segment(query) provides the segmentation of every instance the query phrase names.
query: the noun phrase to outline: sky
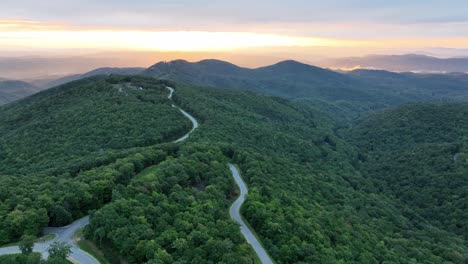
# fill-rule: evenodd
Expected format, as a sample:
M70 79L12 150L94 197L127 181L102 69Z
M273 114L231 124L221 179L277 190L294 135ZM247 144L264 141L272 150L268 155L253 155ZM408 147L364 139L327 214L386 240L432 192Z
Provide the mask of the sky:
M304 58L356 56L371 54L386 54L421 53L438 56L468 56L468 1L464 0L385 0L329 0L325 1L309 0L244 0L228 1L200 0L196 1L184 0L49 0L45 1L29 0L1 0L0 5L0 56L50 54L91 54L95 52L162 52L182 54L206 52L222 54L236 54Z

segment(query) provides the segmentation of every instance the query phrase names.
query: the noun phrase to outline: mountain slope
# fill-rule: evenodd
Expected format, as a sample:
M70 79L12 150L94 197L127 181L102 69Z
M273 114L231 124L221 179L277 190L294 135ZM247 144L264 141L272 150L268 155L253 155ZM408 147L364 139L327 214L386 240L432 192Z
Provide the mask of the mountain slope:
M30 95L34 93L39 91L40 89L26 82L20 81L0 79L0 105L2 105L19 99Z
M375 192L381 187L380 182L364 177L353 167L355 163L353 148L333 133L333 123L318 112L306 106L299 105L294 102L278 98L270 98L245 92L178 85L176 95L177 103L203 121L200 129L191 139L209 143L224 142L230 146L234 161L239 165L251 191L242 213L256 231L277 263L338 263L380 263L384 262L407 263L439 263L445 260L462 264L468 257L468 249L463 238L453 237L453 233L435 227L406 205L389 195Z
M145 78L116 76L112 77L99 76L90 79L74 82L38 93L32 96L0 108L0 173L11 175L48 172L53 171L59 167L66 170L72 167L78 169L80 163L92 162L104 154L110 151L163 142L181 135L186 128L190 128L190 123L171 107L166 97L168 92L163 82ZM164 123L165 127L155 126ZM141 85L148 88L140 89Z
M455 234L463 238L466 244L468 240L467 215L468 196L466 190L468 183L468 140L466 136L468 132L468 104L420 104L410 105L376 114L358 124L352 131L352 137L362 153L361 159L364 176L380 181L380 191L396 196L432 224Z
M353 76L362 81L370 84L377 83L384 89L397 93L402 97L407 98L408 101L429 101L452 100L468 100L468 74L425 74L403 73L398 73L379 70L355 70L348 73L349 76Z
M143 72L144 68L113 68L103 67L105 68L100 68L81 74L72 75L49 81L40 84L40 86L45 88L49 88L64 84L73 81L99 75L109 75L113 74L124 75L137 75Z
M228 208L237 192L227 165L229 161L238 164L250 192L241 212L277 263L465 263L468 258L468 250L465 239L421 216L422 212L390 194L378 191L386 186L380 180L365 176L359 170L358 156L354 147L336 135L334 122L309 105L282 98L265 96L246 91L212 88L170 83L176 89L173 98L176 104L197 118L201 125L183 145L166 143L190 129L190 124L167 100L166 82L138 76L98 76L57 87L0 108L0 200L0 243L4 244L18 239L24 234L40 235L41 227L48 225L59 226L94 211L85 235L100 247L110 247L131 263L177 262L196 263L253 263L252 252L240 235L238 226L229 219ZM260 74L270 75L276 70L269 68ZM291 67L288 63L277 67Z
M184 83L215 86L225 88L239 88L254 91L260 93L290 98L307 97L322 93L327 93L327 89L334 89L346 88L346 85L353 86L359 84L359 82L344 75L312 66L293 61L286 61L270 66L254 69L241 68L223 61L212 60L208 60L192 63L181 60L159 63L152 66L143 73L146 75L164 79L175 80Z
M293 61L286 61L273 65L256 69L241 68L223 61L209 60L192 63L185 61L176 61L159 63L154 65L144 72L145 75L184 83L213 86L224 88L233 88L247 90L262 94L284 97L290 99L303 100L330 114L351 117L357 116L361 113L398 105L408 102L426 100L462 100L468 96L468 82L465 75L453 75L449 77L440 75L426 76L412 75L398 75L392 76L392 82L386 82L376 77L372 77L359 71L348 74L343 74Z

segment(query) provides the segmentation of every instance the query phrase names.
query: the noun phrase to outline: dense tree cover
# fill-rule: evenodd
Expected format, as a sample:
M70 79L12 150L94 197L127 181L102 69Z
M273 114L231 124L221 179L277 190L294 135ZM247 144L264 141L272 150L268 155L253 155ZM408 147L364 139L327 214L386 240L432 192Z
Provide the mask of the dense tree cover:
M172 140L190 129L190 122L171 106L171 102L167 98L168 92L165 88L166 83L142 77L111 76L106 78L101 76L68 84L45 91L20 101L0 108L0 244L18 240L25 235L39 236L44 226L61 226L87 214L89 210L97 209L110 201L113 188L119 184L127 184L134 175L148 166L162 161L172 151L170 146L143 148L137 146L147 146Z
M443 99L468 99L468 95L466 89L468 86L468 74L418 74L409 72L403 73L398 73L379 70L368 70L360 69L349 72L348 75L371 84L378 84L381 89L389 90L392 94L397 94L412 101L421 101L428 100L435 101Z
M18 246L22 253L23 254L28 254L32 253L34 245L34 237L30 235L24 235L21 239L21 240Z
M283 98L304 100L321 110L334 115L338 115L345 119L353 118L371 111L408 102L412 102L432 100L453 100L468 99L468 80L467 75L448 75L438 74L430 75L359 70L346 74L336 72L293 61L284 61L273 65L255 69L242 68L224 61L208 60L192 63L181 60L157 63L144 72L145 75L190 84L247 90L262 94L283 97Z
M99 76L67 84L41 92L12 104L0 107L0 174L14 175L39 174L54 175L65 172L75 173L83 168L96 166L103 157L116 151L133 147L146 146L173 140L191 128L191 123L179 112L171 106L165 82L143 77L121 76L114 75L109 77Z
M18 240L24 235L40 235L44 226L60 226L68 224L73 220L88 214L90 210L97 209L111 201L113 188L120 184L127 184L132 177L147 167L158 163L166 158L173 151L173 147L169 145L158 148L152 147L139 149L138 153L117 160L111 164L84 171L74 177L54 176L0 176L0 244Z
M242 237L236 224L229 219L228 209L231 202L234 185L227 166L227 159L220 148L197 144L191 144L179 150L173 157L142 173L127 187L118 188L114 190L112 202L92 215L90 224L86 229L86 236L100 245L110 246L132 263L254 263L255 257L251 249Z
M434 225L458 235L468 244L468 134L468 103L458 104L420 104L410 105L376 114L360 122L350 133L354 141L359 147L361 151L360 159L364 176L379 180L379 192L391 194L397 197L414 210L427 221Z
M260 236L275 260L279 263L315 262L321 263L440 263L447 261L463 264L468 258L468 250L462 238L456 237L442 229L433 226L412 209L391 196L377 192L380 182L362 176L358 170L358 154L345 142L334 135L332 124L318 113L306 107L283 99L264 97L246 92L232 91L178 85L175 100L204 123L192 137L191 141L223 142L232 146L234 161L239 164L251 190L244 208L246 218Z
M29 254L20 254L4 255L0 256L0 263L5 264L40 264L41 262L41 254L39 253L33 253ZM45 264L43 260L42 263L44 263ZM65 264L67 263L63 263L61 264Z
M104 92L102 101L109 99L110 109L118 113L111 102L120 102L120 108L130 110L121 113L120 120L124 120L125 131L145 134L148 122L152 123L155 140L135 140L133 133L120 133L122 142L108 145L101 154L94 140L112 138L115 134L110 131L100 134L99 124L105 119L78 118L91 133L67 136L63 142L67 148L36 144L31 153L49 153L29 160L22 157L24 145L13 135L5 133L3 144L18 142L19 148L0 153L2 160L9 151L17 151L16 170L0 166L0 173L12 175L0 177L0 243L18 240L24 235L38 235L44 225L62 225L93 211L86 236L100 246L110 247L133 263L254 263L252 250L244 241L236 224L229 219L228 208L236 193L227 165L229 159L238 164L250 190L243 213L277 263L465 263L468 258L468 248L460 230L459 223L452 223L456 228L445 228L445 224L393 193L389 184L377 177L371 177L366 160L372 160L374 154L365 151L366 145L360 145L359 152L335 133L335 124L308 104L254 94L250 92L177 85L174 99L179 106L199 119L201 125L182 146L174 144L157 144L173 139L191 126L170 105L162 82L142 77L111 76L88 79L45 92L0 109L23 118L39 101L47 105L38 122L29 125L41 130L50 119L59 124L71 116L69 112L62 113L54 103L47 104L56 94L67 93L58 102L73 100L77 103L72 111L86 111L95 97L100 99L99 92L90 98L81 89ZM434 162L438 162L439 153L451 152L457 170L465 168L464 145L441 141L421 144L440 144L449 148L435 153ZM30 142L40 142L62 130L61 125L45 130L48 134L36 134L31 130L22 136L30 136ZM7 132L23 120L0 117L0 126ZM443 125L458 128L439 135L465 135L456 121ZM455 192L444 190L445 195L466 197L466 183ZM137 108L146 109L148 100L153 104L140 118L133 115ZM456 217L462 217L466 210L454 204L443 209L457 208ZM174 116L171 120L159 119L162 114ZM399 144L389 131L388 139ZM163 127L174 127L170 135ZM377 133L373 142L385 136ZM155 94L140 97L139 92ZM422 126L419 133L431 128ZM420 184L408 180L408 185ZM453 196L451 201L463 201ZM355 136L353 141L359 143L359 137ZM462 112L458 120L467 116ZM74 145L80 152L69 147Z

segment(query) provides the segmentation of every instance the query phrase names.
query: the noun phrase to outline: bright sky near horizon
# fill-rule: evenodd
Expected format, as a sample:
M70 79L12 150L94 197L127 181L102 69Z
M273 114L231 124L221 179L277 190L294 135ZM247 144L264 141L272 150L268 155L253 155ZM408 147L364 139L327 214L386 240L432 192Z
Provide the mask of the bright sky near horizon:
M246 49L257 50L266 48L283 47L294 49L298 52L307 52L316 47L347 49L352 53L371 53L377 50L393 53L410 50L429 50L435 48L453 49L456 56L458 51L468 48L468 0L392 0L350 0L344 1L290 0L286 2L279 0L239 0L235 1L213 0L132 0L49 0L45 1L29 0L2 0L0 4L0 51L18 51L93 50L178 51L233 51Z

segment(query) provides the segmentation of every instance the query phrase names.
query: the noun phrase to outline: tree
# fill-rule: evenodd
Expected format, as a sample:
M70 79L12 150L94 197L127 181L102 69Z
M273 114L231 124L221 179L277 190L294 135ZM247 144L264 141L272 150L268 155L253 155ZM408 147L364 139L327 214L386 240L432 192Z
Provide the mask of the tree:
M54 242L50 247L48 250L49 254L49 260L54 259L63 259L63 260L67 258L71 252L71 246L63 242Z
M22 254L27 255L31 253L32 253L34 245L34 237L29 235L23 235L21 240L19 244L19 247L22 253Z
M72 221L72 217L71 213L67 211L64 207L60 205L56 205L51 209L50 216L50 221L52 226L62 226L68 224Z

